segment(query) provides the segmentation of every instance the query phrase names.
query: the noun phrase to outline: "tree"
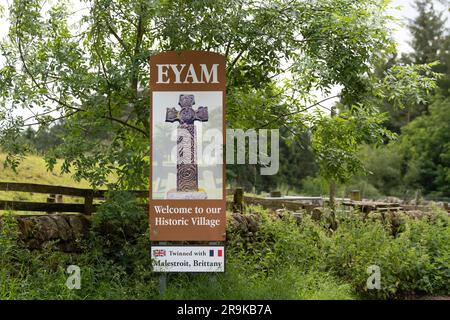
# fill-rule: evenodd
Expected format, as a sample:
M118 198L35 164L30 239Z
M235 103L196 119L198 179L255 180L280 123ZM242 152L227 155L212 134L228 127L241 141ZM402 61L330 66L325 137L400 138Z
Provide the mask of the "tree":
M60 121L54 123L49 127L40 127L37 131L33 130L31 126L27 127L23 134L30 147L32 151L37 153L43 155L49 150L58 146L62 144L63 140L60 138L65 135L64 123Z
M414 5L418 15L413 19L409 19L408 28L411 34L412 38L409 44L413 50L411 53L403 54L400 58L396 54L389 56L377 66L377 75L382 78L392 65L425 64L434 63L432 71L444 74L438 81L438 92L447 97L450 93L450 62L449 41L450 35L445 27L446 19L443 11L437 11L434 6L432 1L424 0L415 0ZM417 117L428 112L428 103L412 103L404 108L397 108L385 100L380 109L385 112L388 112L390 116L386 123L388 129L397 133L401 133L401 127L409 123Z
M293 140L294 139L286 139L290 134L288 130L284 127L280 129L279 156L279 170L276 175L259 175L260 169L260 165L227 165L227 179L229 183L243 188L248 191L265 192L273 191L278 188L284 191L297 191L301 189L303 185L303 181L306 177L314 175L317 171L317 167L311 147L310 139L311 133L306 130Z
M437 98L430 106L430 114L416 119L402 129L401 144L403 157L404 157L403 173L406 184L414 188L422 188L426 194L438 197L450 197L450 99Z
M330 206L334 209L334 200L336 189L335 183L346 183L353 176L364 170L363 163L358 153L361 147L366 144L382 145L395 138L395 134L385 128L383 124L387 118L387 113L380 113L378 107L383 101L387 101L397 108L401 109L410 104L427 102L428 94L437 87L435 80L438 76L432 69L433 64L428 65L392 66L381 80L377 79L376 74L372 74L372 78L367 87L367 93L358 98L359 102L346 101L337 105L340 112L333 111L333 117L328 117L319 112L317 117L313 121L313 138L312 145L315 152L320 174L330 182Z
M335 120L329 122L324 117L307 112L321 104L315 96L314 90L323 91L328 101L331 87L341 86L340 101L352 110L369 110L374 118L379 112L367 105L374 90L383 91L374 86L373 67L381 57L394 50L386 26L390 18L385 13L389 0L335 0L313 1L272 0L164 1L98 0L82 1L88 8L76 30L69 27L70 10L62 0L46 10L42 0L14 0L9 8L9 38L0 45L5 62L0 71L0 142L4 150L9 153L9 165L16 166L25 149L15 141L23 126L31 121L45 126L61 117L65 120L64 143L49 151L46 156L49 168L53 168L57 158L63 158L62 172L73 172L75 179L85 178L95 186L104 184L111 173L115 173L122 188L147 187L149 158L148 58L150 54L168 50L210 50L226 55L228 84L228 126L236 128L286 128L294 141L306 124L316 126L316 132L334 134L331 129L344 130L343 138L353 140L351 130L361 125L366 128L380 124L365 116L365 112L353 114L348 128ZM40 112L29 119L18 117L13 111L22 108ZM354 143L350 141L351 148L347 150L347 144L334 146L336 154L342 146L347 153L354 149ZM327 163L325 148L320 147L318 157ZM332 176L346 176L347 173L334 172L333 165L329 171ZM53 111L59 111L60 117L49 117ZM323 136L314 140L327 144Z
M408 27L412 36L410 44L413 50L413 52L406 57L416 64L423 64L433 62L439 60L443 47L443 40L445 36L445 24L447 19L443 17L443 12L437 12L434 7L433 2L428 0L415 0L414 6L418 13L418 15L414 20L410 20Z
M410 44L413 50L410 54L405 57L406 61L411 61L415 64L424 64L439 61L433 68L434 72L446 74L438 83L441 95L448 96L450 87L448 83L450 76L449 71L450 66L448 63L450 54L448 45L449 45L448 39L450 36L445 26L448 17L444 16L444 11L438 11L435 9L432 1L416 0L414 4L419 15L413 20L411 20L408 26L412 36L412 40ZM423 111L428 112L427 106L422 106Z

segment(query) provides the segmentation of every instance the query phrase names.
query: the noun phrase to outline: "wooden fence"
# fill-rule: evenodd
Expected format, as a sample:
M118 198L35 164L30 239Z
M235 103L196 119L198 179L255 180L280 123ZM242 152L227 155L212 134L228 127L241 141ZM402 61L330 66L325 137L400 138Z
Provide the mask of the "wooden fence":
M37 212L46 212L50 213L57 212L74 212L89 215L97 210L98 204L94 204L94 199L104 199L108 190L98 190L49 185L28 183L4 182L0 182L0 191L6 191L23 192L45 194L49 195L46 202L18 201L0 200L0 210L7 210ZM274 209L285 208L291 210L306 209L309 211L313 206L294 201L279 199L266 199L257 197L245 196L241 187L234 189L227 189L227 195L233 195L233 199L227 199L227 207L231 210L242 211L244 205L253 204L262 206L265 208ZM61 196L68 196L85 198L83 203L66 203L60 200L66 199ZM137 198L148 198L149 194L148 190L142 191L132 190Z
M98 190L28 183L0 182L0 191L7 191L24 192L45 194L49 195L47 202L16 201L0 200L0 210L7 210L37 212L72 212L90 215L97 210L98 204L93 203L95 199L105 199L108 190ZM316 207L321 206L317 204L306 203L298 200L274 198L264 198L244 195L242 188L227 189L227 195L232 195L233 199L227 198L227 209L234 211L242 211L245 205L254 204L270 209L277 209L284 208L292 211L303 210L310 212ZM388 210L411 209L404 205L385 203L353 201L342 201L342 204L347 207L356 207L364 212L368 212L374 210ZM65 203L61 201L62 196L68 196L85 198L83 203ZM146 190L133 190L129 191L139 198L148 198L150 192ZM450 209L446 203L445 209L450 212ZM413 209L420 209L415 206ZM146 203L145 207L148 208Z
M50 195L48 198L47 202L13 201L0 200L0 210L28 211L35 212L75 212L89 215L97 210L97 204L94 204L94 199L104 199L108 190L97 190L58 186L28 183L0 182L0 191L7 191L24 192L46 194ZM64 203L57 200L61 198L58 195L79 197L84 198L84 203ZM130 191L140 198L148 198L148 191Z

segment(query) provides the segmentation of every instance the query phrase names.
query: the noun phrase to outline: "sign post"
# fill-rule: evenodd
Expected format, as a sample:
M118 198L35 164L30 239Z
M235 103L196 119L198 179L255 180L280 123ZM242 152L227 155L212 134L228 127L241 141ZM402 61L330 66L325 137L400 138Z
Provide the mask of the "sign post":
M150 147L150 179L151 183L149 208L150 238L151 242L165 242L168 246L152 246L153 268L155 272L224 272L224 249L223 245L226 235L226 207L225 168L223 154L223 147L225 143L225 95L226 91L225 74L225 57L212 52L192 51L176 52L172 51L150 56ZM222 246L200 246L199 242L222 242ZM184 244L177 246L176 241Z

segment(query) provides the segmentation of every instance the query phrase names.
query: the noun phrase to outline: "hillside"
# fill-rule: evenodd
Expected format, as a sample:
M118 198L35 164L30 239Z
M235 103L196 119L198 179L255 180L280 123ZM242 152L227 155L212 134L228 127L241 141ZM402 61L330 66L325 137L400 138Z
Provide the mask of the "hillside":
M70 174L60 174L61 161L58 161L53 172L48 171L43 158L35 155L28 155L19 166L16 173L12 169L3 167L3 163L5 159L5 154L0 154L0 182L13 182L34 183L85 188L89 188L89 185L87 181L75 182ZM11 200L42 201L46 201L48 195L44 194L38 194L19 192L8 192L0 191L0 200ZM68 200L81 201L81 199L77 198L70 199L68 196Z

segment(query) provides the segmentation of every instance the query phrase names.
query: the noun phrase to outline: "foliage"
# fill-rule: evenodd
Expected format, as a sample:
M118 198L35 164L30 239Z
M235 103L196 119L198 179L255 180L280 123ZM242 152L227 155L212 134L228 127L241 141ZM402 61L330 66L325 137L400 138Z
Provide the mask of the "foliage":
M395 239L391 237L387 228L378 221L368 221L364 222L358 219L346 219L340 223L339 227L334 236L328 259L328 262L336 273L353 283L358 292L381 298L391 297L396 294L417 292L434 293L448 293L450 289L448 285L449 274L448 264L442 264L443 259L447 259L450 250L445 243L450 235L449 219L447 215L436 210L433 215L439 218L434 223L428 220L414 220L408 217L403 217L405 228ZM368 291L364 284L367 278L367 269L368 265L378 265L381 270L381 289ZM440 247L436 252L435 246ZM424 233L415 233L420 230Z
M317 170L317 166L315 163L314 155L311 149L310 140L310 134L306 132L301 133L293 140L289 138L289 131L284 127L280 129L279 154L279 171L274 175L260 175L260 165L227 165L227 181L229 184L244 188L244 190L257 193L264 191L269 192L275 190L281 190L283 194L291 192L295 192L302 188L304 179L309 175L315 174Z
M303 215L300 223L287 214L280 219L257 207L250 207L251 212L260 216L259 230L252 235L229 233L230 240L227 244L226 273L214 275L170 274L166 296L160 297L158 291L158 275L150 271L151 260L148 251L148 231L142 234L147 224L133 222L133 228L139 225L139 230L132 230L135 241L118 236L110 239L110 243L106 244L104 234L93 232L82 253L70 254L53 251L51 243L41 251L30 251L17 244L13 217L4 217L7 226L0 230L0 245L3 253L0 259L0 298L5 299L174 299L316 299L397 298L409 294L450 294L449 244L450 238L450 222L447 214L435 209L420 219L412 219L405 215L401 215L402 226L394 237L389 223L373 216L365 220L356 212L346 215L338 215L339 225L336 231L330 232L325 222L315 222L307 215ZM108 207L115 208L115 213L107 216L124 231L125 220L122 214L124 208L131 208L132 199L121 194L109 202ZM67 278L66 267L71 264L80 265L82 279L81 290L70 290L64 285ZM371 265L379 265L381 272L381 290L367 290L366 283L368 277L367 268ZM116 247L116 254L104 249Z
M393 195L408 198L412 198L418 189L428 198L445 200L450 197L449 182L449 168L450 168L448 143L450 139L449 132L449 119L450 103L449 99L437 96L429 106L429 114L418 117L402 128L398 141L394 141L378 149L368 146L361 149L359 157L367 170L366 175L352 180L364 181L371 185L383 195Z
M444 10L441 12L435 9L432 1L422 0L415 0L414 6L418 14L414 19L409 19L408 28L412 36L410 44L413 51L399 57L395 54L391 56L380 65L377 72L379 77L384 77L385 72L394 65L423 64L429 64L433 72L442 74L437 81L437 92L445 97L450 94L450 55L447 49L450 42L450 35L445 25L446 21ZM381 110L389 113L390 117L386 125L391 130L400 134L400 128L412 121L417 117L428 114L429 101L409 101L404 108L399 108L389 101L385 101L385 103L381 106ZM407 81L406 86L413 85Z
M56 123L49 128L42 127L36 131L29 127L22 133L30 146L30 148L34 153L43 154L53 148L63 143L63 140L61 138L64 132L64 125L61 123Z
M382 189L377 189L371 182L374 174L366 169L370 168L370 161L368 165L365 161L364 164L366 171L366 175L358 175L354 177L345 184L337 184L336 193L336 197L348 198L352 190L359 190L362 198L377 199L384 195ZM326 197L329 189L329 185L326 180L319 176L314 176L312 177L307 177L303 182L303 187L301 190L301 194L312 196L319 196Z
M360 176L352 180L356 183L365 183L370 189L370 185L374 189L372 193L374 195L367 194L366 190L361 189L363 197L373 197L373 195L397 196L401 196L414 194L415 189L412 189L403 183L402 167L403 161L403 156L401 152L399 152L399 144L395 141L387 145L384 145L378 148L367 145L363 146L360 151L360 156L366 169L366 173L364 176Z
M420 220L413 219L405 215L402 216L402 230L396 237L392 236L391 224L378 219L362 220L356 213L338 216L339 226L334 233L329 234L323 226L313 223L308 216L302 216L300 227L291 219L276 220L265 217L261 228L248 244L244 241L243 248L250 254L241 261L249 261L248 269L255 265L270 275L285 267L294 265L304 271L327 272L347 282L352 283L352 288L361 296L377 298L390 298L405 294L415 293L426 294L449 294L450 269L445 261L450 253L448 242L450 235L449 215L435 208L428 216ZM378 265L381 269L381 290L367 290L366 283L368 277L367 268L371 265ZM239 244L245 239L237 239Z
M299 129L311 120L307 110L318 106L313 89L329 94L332 87L339 86L343 88L341 95L346 104L353 105L370 92L372 67L381 56L394 49L386 25L390 18L385 12L389 2L384 0L271 1L233 0L209 1L88 1L77 31L69 27L70 9L62 0L44 11L42 0L16 0L8 8L10 27L8 40L2 43L1 50L5 62L0 72L1 77L0 96L1 105L0 120L2 127L0 134L2 146L9 155L9 165L16 167L25 150L22 144L13 144L24 125L35 122L44 127L60 118L64 118L65 124L64 143L51 150L45 157L51 170L56 158L63 158L62 172L73 174L77 180L88 179L93 186L102 185L113 172L122 188L146 188L149 160L148 131L148 56L161 51L190 49L216 51L227 57L228 97L228 126L237 128L286 127L292 134L290 139L297 140L300 135ZM22 107L37 114L28 120L13 113ZM61 117L51 117L55 110Z
M405 183L417 187L422 187L425 193L448 197L450 196L450 126L450 99L438 98L430 107L430 115L419 117L402 129L401 146L404 157L404 165L405 169L404 174Z
M374 88L374 92L375 96L386 100L392 104L394 108L398 108L402 109L409 105L418 104L426 104L431 92L437 87L436 81L441 75L433 70L433 67L438 64L435 62L431 62L427 64L413 65L396 65L388 69L383 79L377 83Z
M0 262L3 264L11 258L11 254L13 256L17 247L17 241L19 240L19 236L18 231L17 222L12 211L6 211L6 213L2 215L0 222L0 250L2 253Z
M321 176L330 181L345 183L358 174L366 171L359 153L362 144L369 144L379 146L397 138L396 134L386 129L384 123L388 117L388 113L380 113L378 107L384 100L389 102L397 108L403 108L409 104L426 103L431 91L436 88L436 80L440 76L432 70L433 63L421 65L392 66L385 74L383 78L372 82L370 94L360 97L360 103L348 106L344 105L339 106L342 110L337 114L327 117L320 113L313 121L312 145Z
M313 138L312 145L315 153L321 176L327 179L343 183L347 182L351 177L363 168L362 163L358 156L357 151L362 143L369 143L382 144L385 139L390 139L394 136L381 125L384 119L378 115L375 116L366 110L358 106L354 106L351 110L342 112L339 116L333 117L320 117L317 122Z
M125 191L110 191L108 197L107 201L100 206L92 221L92 230L94 233L93 237L99 248L102 248L104 255L110 258L128 268L133 266L133 255L136 254L136 245L139 249L140 239L144 238L148 233L148 217L143 207L137 201L132 194Z
M303 183L302 194L308 195L311 196L319 196L326 195L329 189L329 185L327 181L323 178L319 176L310 176L304 179Z
M149 243L146 217L130 195L119 193L111 193L111 197L95 217L93 223L94 228L89 238L82 243L83 253L72 253L55 252L51 242L41 251L31 251L17 244L16 238L11 236L11 230L18 230L13 226L0 229L0 248L2 252L0 263L0 298L5 299L28 299L32 298L43 299L117 299L128 297L138 299L154 299L157 295L157 278L150 270L151 261L148 251ZM66 267L73 264L81 267L81 284L82 290L69 290L65 284L67 278ZM8 227L11 221L16 221L14 217L3 216L1 220ZM7 241L12 249L7 251L3 245ZM105 224L109 234L104 235ZM124 210L129 210L128 216L124 215ZM109 208L107 213L104 208Z
M414 20L410 19L409 28L412 35L411 46L414 51L410 53L409 58L418 64L429 63L429 62L439 60L439 52L442 47L442 40L444 36L446 19L444 16L444 11L440 12L436 11L432 2L421 0L415 0L414 5L418 13L417 17Z

